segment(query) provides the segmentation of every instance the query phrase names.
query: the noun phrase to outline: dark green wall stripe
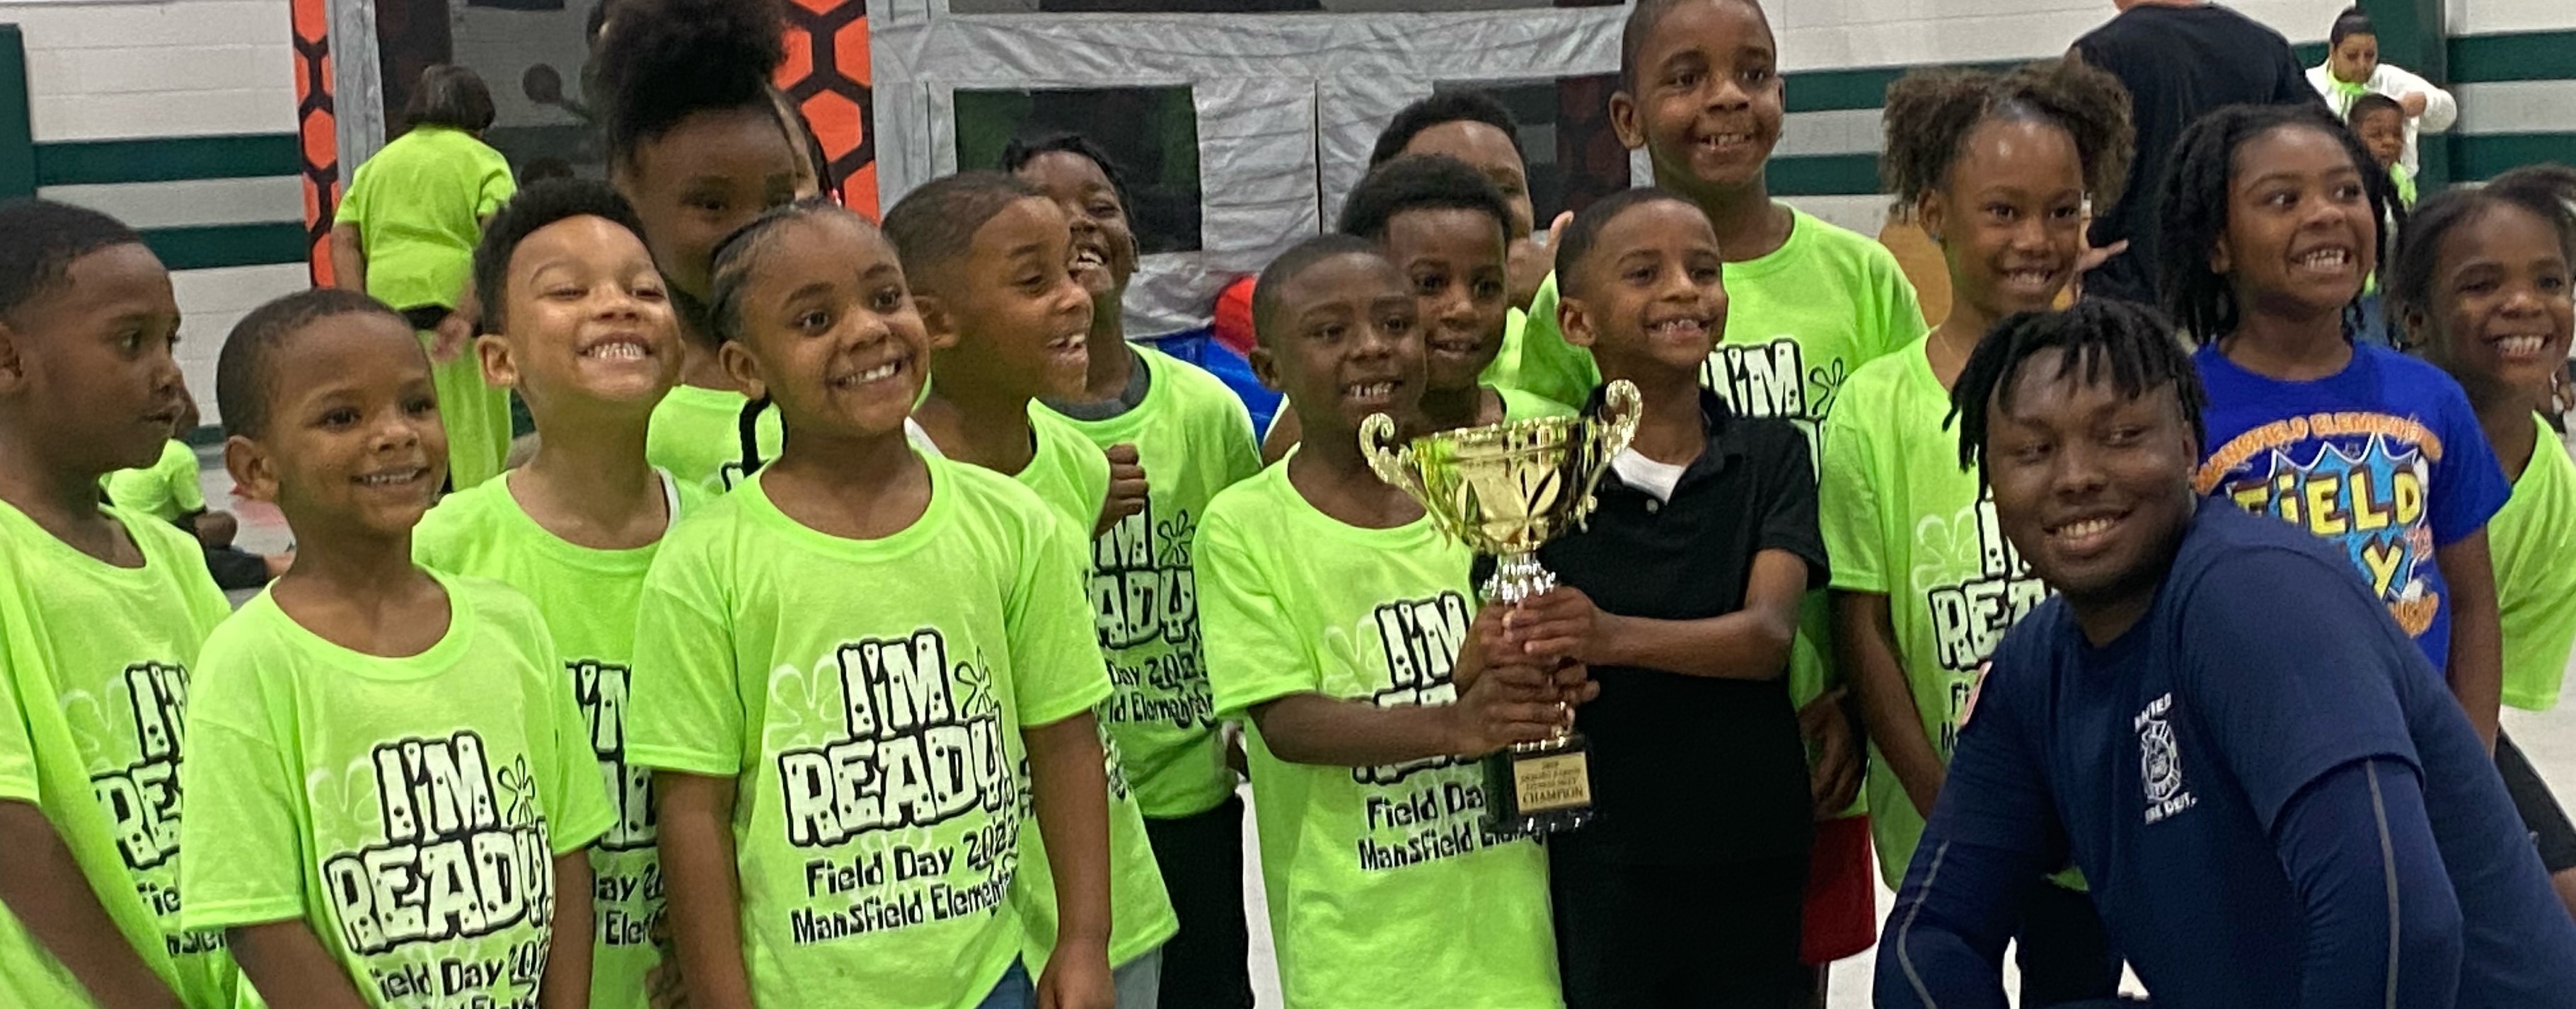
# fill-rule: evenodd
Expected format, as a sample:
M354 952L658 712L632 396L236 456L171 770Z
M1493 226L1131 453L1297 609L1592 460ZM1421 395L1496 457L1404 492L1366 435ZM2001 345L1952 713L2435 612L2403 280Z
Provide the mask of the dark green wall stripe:
M1866 195L1882 192L1877 155L1859 153L1853 154L1774 156L1768 164L1766 178L1771 193L1776 196Z
M2515 167L2542 162L2576 164L2576 133L2462 134L2452 138L2452 163L2456 177L2464 179L2487 179Z
M2453 83L2476 83L2576 79L2576 30L2468 36L2448 40L2449 68Z
M309 251L304 226L299 222L263 223L163 228L143 231L145 242L171 271L305 262Z
M2317 66L2325 62L2329 47L2324 41L2310 43L2293 44L2292 48L2294 57L2301 67L2305 68Z
M29 107L25 52L22 33L16 25L0 24L0 198L33 195L37 187Z
M36 144L36 174L39 185L101 184L289 176L300 173L298 138L294 133L278 133L54 142Z

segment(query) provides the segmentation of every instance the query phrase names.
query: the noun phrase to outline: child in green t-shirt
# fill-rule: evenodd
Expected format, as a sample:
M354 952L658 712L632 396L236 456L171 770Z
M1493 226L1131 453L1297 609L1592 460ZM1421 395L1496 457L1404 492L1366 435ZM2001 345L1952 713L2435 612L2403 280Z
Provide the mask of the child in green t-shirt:
M110 472L150 464L181 411L181 372L172 355L180 318L168 273L133 230L95 211L33 200L0 203L0 853L0 1005L230 1009L238 976L219 934L182 933L178 862L183 792L177 783L191 672L208 634L229 611L188 537L148 515L100 506L99 481Z
M182 387L180 415L174 423L172 439L164 445L159 459L149 467L121 470L107 477L103 485L110 503L129 511L168 521L201 542L205 562L219 587L227 591L259 588L291 565L291 553L265 557L245 552L234 545L239 529L238 518L228 511L208 509L200 479L200 463L195 449L179 439L199 425L201 417L192 396Z
M1485 175L1466 163L1444 155L1408 155L1376 167L1348 196L1337 227L1341 233L1374 241L1407 276L1419 306L1426 350L1426 383L1419 408L1430 429L1443 430L1572 413L1569 407L1516 389L1489 384L1481 380L1501 348L1509 317L1507 257L1514 211ZM1265 438L1266 453L1276 459L1300 437L1295 412L1286 412Z
M1112 1007L1106 760L1090 709L1110 692L1080 583L1081 537L1025 487L997 474L920 452L904 426L924 381L932 343L889 242L856 213L814 200L773 212L727 241L714 262L712 317L726 367L746 389L775 401L787 433L781 458L673 530L648 572L639 620L628 760L656 769L660 849L689 1003L702 1009L868 1006L889 1009L1033 1005L1013 880L1029 859L1019 840L1028 799L1049 835L1059 928L1036 988L1052 1006Z
M1423 430L1414 403L1426 379L1418 308L1400 272L1367 240L1336 235L1308 239L1273 262L1256 285L1254 373L1293 402L1308 438L1289 459L1218 495L1202 525L1193 558L1217 714L1247 718L1263 876L1287 1009L1390 1009L1428 1005L1552 1007L1561 1005L1543 851L1529 837L1494 835L1480 821L1484 795L1476 758L1514 742L1547 740L1588 686L1572 667L1561 682L1526 663L1495 664L1498 620L1474 604L1469 548L1440 534L1418 503L1371 472L1357 438L1367 416L1388 413L1407 431Z
M591 94L604 121L609 181L634 207L647 246L665 278L682 336L680 381L653 412L646 450L651 463L717 493L732 488L757 461L778 456L781 434L775 411L758 410L718 361L718 342L707 322L712 254L719 241L768 210L815 193L814 172L767 88L770 74L786 58L777 5L736 0L622 0L596 43Z
M321 289L280 298L248 314L226 339L216 374L229 471L248 497L277 505L300 539L299 563L210 636L194 681L182 779L191 797L181 874L189 925L225 930L252 983L271 1000L449 1009L490 1006L584 1009L590 981L591 875L586 849L614 820L551 634L528 598L497 582L432 573L413 564L411 534L440 489L447 461L430 364L400 315L358 293Z
M475 275L489 330L474 348L488 373L526 401L541 440L531 461L499 478L446 497L424 517L413 539L418 562L441 572L499 580L529 597L548 624L561 658L561 681L585 715L590 746L616 818L593 846L592 1009L646 1009L649 988L676 989L676 975L655 969L668 955L649 771L626 761L626 723L639 603L646 570L669 527L706 498L707 492L647 463L643 447L649 416L676 380L681 354L666 288L640 238L631 208L603 183L567 181L542 182L522 192L492 220L476 253Z
M1068 534L1082 542L1143 511L1149 490L1133 445L1117 448L1116 464L1069 423L1037 404L1039 396L1074 397L1086 386L1093 296L1074 275L1074 233L1067 211L1031 182L1000 172L974 172L938 179L910 193L885 214L885 233L899 252L931 339L931 386L914 411L919 430L931 447L949 458L1011 476L1063 515ZM1104 735L1109 789L1113 932L1108 955L1118 973L1121 1009L1151 1009L1159 983L1159 948L1179 928L1115 741ZM1029 958L1041 963L1053 945L1054 918L1044 859L1027 859L1014 898L1028 904ZM1023 845L1043 852L1043 830L1022 834Z
M2411 220L2385 275L2393 315L2430 360L2459 382L2512 489L2509 497L2487 524L2497 595L2505 704L2537 712L2555 707L2576 635L2576 468L2562 439L2532 407L2547 400L2554 372L2565 366L2576 323L2576 171L2555 164L2507 171L2479 189L2459 188L2434 195ZM2498 737L2497 760L2562 900L2576 913L2576 831L2510 738Z
M1961 469L1956 438L1947 432L1951 387L1983 334L2014 312L2050 311L2077 277L2084 256L2083 207L2117 201L2132 153L2127 97L2114 77L2074 60L2056 60L2009 72L1946 70L1910 74L1889 88L1885 163L1899 214L1919 223L1942 253L1953 293L1949 316L1925 338L1857 369L1844 395L1867 408L1837 411L1824 427L1820 522L1831 555L1835 642L1876 754L1867 773L1870 821L1882 872L1890 888L1900 883L1938 791L1976 678L2007 628L2049 594L1994 524L1991 501L1976 474ZM2102 924L2083 891L2055 885L2033 888L2018 935L2022 1001L2032 1005L2115 997L2121 971Z
M2355 98L2346 115L2347 121L2379 167L2387 172L2401 206L2411 208L2417 203L2417 184L2402 161L2406 143L2406 115L2402 106L2394 99L2382 94L2367 93Z
M1247 410L1225 384L1190 364L1124 339L1123 296L1139 260L1122 184L1107 156L1082 136L1066 134L1009 146L1003 165L1062 205L1073 226L1074 277L1093 298L1082 395L1042 401L1094 444L1155 474L1142 510L1124 516L1093 539L1090 591L1116 694L1098 713L1117 748L1179 928L1162 948L1159 988L1211 1009L1250 1009L1253 1001L1242 880L1242 804L1202 662L1197 597L1189 565L1197 528L1213 496L1261 468Z

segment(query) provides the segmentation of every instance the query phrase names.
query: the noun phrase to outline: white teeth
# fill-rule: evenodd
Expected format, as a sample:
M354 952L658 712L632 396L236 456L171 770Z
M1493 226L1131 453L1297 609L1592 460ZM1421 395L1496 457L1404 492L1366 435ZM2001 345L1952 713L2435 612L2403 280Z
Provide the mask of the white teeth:
M369 486L389 486L408 482L417 477L420 471L416 470L371 475L358 478L361 484Z
M858 380L863 383L893 377L899 369L899 364L895 362L889 362L862 373Z
M1705 330L1706 326L1697 319L1677 318L1653 324L1650 328L1659 335L1676 336L1697 334Z
M1074 262L1078 266L1097 266L1105 264L1105 258L1097 251L1086 249L1076 254Z
M1350 394L1353 398L1364 399L1378 398L1391 395L1393 390L1393 383L1386 382L1350 387Z
M614 341L596 346L584 352L584 356L595 359L624 361L642 359L649 353L643 344L629 341Z
M2494 342L2501 352L2508 355L2519 356L2531 355L2539 352L2545 342L2545 338L2538 336L2517 336L2502 338Z
M2080 521L2059 527L2054 533L2056 537L2066 539L2080 539L2106 531L2115 524L2115 520L2107 518L2099 518Z
M2348 252L2340 249L2329 249L2311 253L2298 259L2301 264L2310 268L2321 269L2343 266L2348 260Z

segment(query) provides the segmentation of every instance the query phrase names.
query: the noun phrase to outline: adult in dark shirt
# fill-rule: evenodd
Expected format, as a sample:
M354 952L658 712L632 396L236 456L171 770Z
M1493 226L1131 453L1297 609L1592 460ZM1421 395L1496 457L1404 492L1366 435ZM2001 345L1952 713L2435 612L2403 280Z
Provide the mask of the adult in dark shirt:
M1557 247L1562 319L1568 340L1593 352L1607 378L1634 381L1645 405L1635 442L1614 460L1587 528L1548 543L1539 556L1564 584L1505 617L1506 642L1586 661L1600 695L1582 708L1597 818L1584 828L1549 838L1551 896L1566 1009L1708 1009L1805 1005L1816 975L1798 960L1814 806L1795 712L1785 682L1800 597L1827 578L1806 438L1786 421L1737 415L1697 380L1724 324L1726 305L1716 233L1695 203L1652 187L1607 197L1578 214Z
M1964 465L1981 464L2000 527L2037 574L2061 591L2009 631L1975 697L1944 787L1888 922L1878 962L1879 1007L2004 1006L1998 962L2026 881L2072 854L2111 933L2159 1007L2473 1008L2576 1006L2576 925L2559 906L2487 752L2429 662L2345 561L2299 529L2204 502L2191 492L2201 396L2193 368L2155 312L2097 299L2062 314L2013 316L1976 348L1955 390Z
M2122 13L2074 43L2073 54L2119 78L2130 92L2137 142L2124 197L2112 207L2096 207L2089 240L2097 250L2129 245L2085 278L2086 292L2146 305L2158 303L2157 270L2161 209L2158 183L2182 132L2204 114L2232 104L2273 104L2320 101L2283 35L2232 10L2192 0L2113 0Z

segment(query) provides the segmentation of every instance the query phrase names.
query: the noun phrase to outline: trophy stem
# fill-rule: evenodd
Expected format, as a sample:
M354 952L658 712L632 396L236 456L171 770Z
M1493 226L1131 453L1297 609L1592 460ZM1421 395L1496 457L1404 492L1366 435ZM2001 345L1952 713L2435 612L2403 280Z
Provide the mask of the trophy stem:
M1485 598L1509 605L1517 604L1553 589L1557 584L1556 576L1540 563L1534 551L1516 551L1498 555L1496 569L1482 587Z

